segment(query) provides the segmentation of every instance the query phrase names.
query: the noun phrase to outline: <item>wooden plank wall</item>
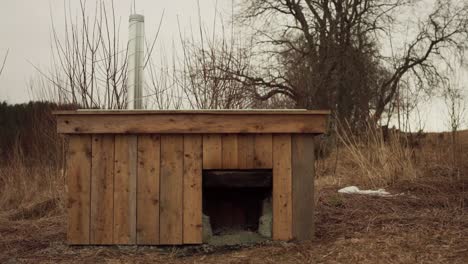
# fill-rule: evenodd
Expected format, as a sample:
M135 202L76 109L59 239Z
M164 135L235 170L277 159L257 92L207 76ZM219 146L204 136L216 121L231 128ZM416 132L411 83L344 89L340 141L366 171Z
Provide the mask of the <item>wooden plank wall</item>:
M203 169L272 169L272 134L226 134L221 136L212 134L214 135L205 135L203 138ZM216 141L212 139L216 137Z
M125 244L155 245L162 244L196 244L202 242L202 199L201 195L202 167L202 135L113 135L105 134L103 135L69 135L69 145L67 153L67 179L69 191L68 208L68 230L67 235L69 244L77 245L94 244L98 245Z
M73 244L120 244L159 245L194 244L202 243L202 169L273 169L273 236L274 240L309 239L313 234L313 165L313 135L269 134L214 134L156 135L152 134L138 135L107 134L91 135L69 135L69 146L67 158L67 166L69 197L68 202L68 243Z
M292 177L291 154L291 134L275 134L273 137L273 214L273 239L278 240L288 240L292 239Z
M138 143L137 196L137 244L144 245L159 244L159 231L160 212L159 208L160 192L160 135L140 135L138 138Z
M113 232L113 244L136 244L136 204L137 162L137 137L133 135L115 135L114 168L114 195L113 199L114 203L114 218L113 223L114 227Z
M184 165L183 202L183 244L196 244L202 242L202 161L202 135L184 135L184 159L183 161Z
M165 244L173 245L182 244L183 238L183 167L184 163L183 152L183 136L179 135L163 135L161 138L161 165L160 212L160 244Z
M302 134L304 135L292 135L292 176L293 220L292 224L293 228L293 237L298 240L305 240L312 239L314 235L314 172L315 174L313 163L314 165L314 136L312 135Z
M67 162L66 170L68 175L67 179L68 191L68 214L67 239L70 244L89 244L90 240L90 209L91 177L91 136L87 135L70 135L68 142L68 149L66 158Z
M93 244L113 244L113 237L114 203L113 199L114 181L114 135L93 135L92 140L91 184L91 192L90 243Z

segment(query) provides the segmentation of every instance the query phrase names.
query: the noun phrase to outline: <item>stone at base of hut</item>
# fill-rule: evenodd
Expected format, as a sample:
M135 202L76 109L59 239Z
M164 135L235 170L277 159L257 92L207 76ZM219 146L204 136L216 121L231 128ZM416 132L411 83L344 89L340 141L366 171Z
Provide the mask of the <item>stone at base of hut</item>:
M210 217L204 214L203 213L202 220L203 228L202 239L204 243L206 243L210 240L213 235L213 234L210 221Z
M272 214L268 214L261 216L259 222L259 226L258 233L263 236L266 237L271 238L272 236Z
M259 220L258 233L263 236L269 238L273 237L272 236L272 206L271 197L267 197L269 198L264 199L262 205L262 215Z

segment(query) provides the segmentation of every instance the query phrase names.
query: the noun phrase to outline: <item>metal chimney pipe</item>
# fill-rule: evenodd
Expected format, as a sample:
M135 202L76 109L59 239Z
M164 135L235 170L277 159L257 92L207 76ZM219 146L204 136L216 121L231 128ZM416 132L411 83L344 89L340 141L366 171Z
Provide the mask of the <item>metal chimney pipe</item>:
M132 14L129 18L129 36L128 49L127 88L127 109L143 109L143 77L144 49L144 15Z

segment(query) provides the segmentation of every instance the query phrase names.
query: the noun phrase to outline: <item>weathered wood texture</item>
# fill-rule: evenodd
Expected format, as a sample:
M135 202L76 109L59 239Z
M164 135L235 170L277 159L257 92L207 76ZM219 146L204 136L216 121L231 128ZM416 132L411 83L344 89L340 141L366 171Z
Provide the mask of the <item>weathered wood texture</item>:
M146 245L144 244L151 245L159 244L159 228L160 212L159 208L160 202L160 135L140 135L138 138L138 152L137 191L137 244Z
M308 239L313 238L314 168L313 135L324 131L325 113L293 112L287 113L223 112L191 113L184 116L173 112L154 114L150 112L107 112L95 114L78 112L59 114L59 131L70 133L67 153L68 213L68 226L67 237L69 244L106 244L173 245L202 243L202 175L216 169L222 173L212 174L218 177L225 177L220 184L232 181L242 186L235 171L240 169L245 172L272 171L272 178L264 177L254 173L246 178L250 186L273 186L273 240ZM213 177L208 180L217 185L218 179Z
M273 157L272 148L272 135L270 134L257 134L255 135L254 158L254 167L260 169L268 169L273 167L272 162L272 155Z
M184 148L182 135L163 135L161 138L161 186L162 186L160 195L160 244L167 245L175 245L183 243L183 169L184 155L183 148Z
M203 169L272 169L272 134L226 134L222 135L214 134L208 134L203 136Z
M237 145L238 153L238 169L251 169L255 167L254 164L254 152L255 154L254 146L255 148L254 141L254 135L248 134L240 134L238 137L238 147Z
M114 198L113 194L114 186L114 135L93 135L92 140L92 166L91 193L91 207L90 244L114 244L113 236Z
M69 244L89 244L90 240L90 210L91 162L91 137L87 135L80 136L74 135L69 137L69 142L67 154L67 168L66 166L68 189L68 224L67 239Z
M203 136L203 169L217 169L222 168L222 139L221 135L215 134L208 134Z
M222 136L222 168L225 169L234 169L239 168L238 157L238 135L236 134L225 134L223 135Z
M184 135L184 154L183 165L184 169L183 184L183 244L195 244L202 243L202 139L201 135Z
M57 112L57 128L59 133L73 134L80 133L100 134L104 133L125 134L158 133L162 134L185 133L322 133L326 130L327 124L327 114L308 111L300 111L280 112L275 114L269 113L243 112L230 112L222 114L217 112L181 114L166 112L156 112L156 114L148 112L98 112L91 114L84 112L71 111L71 112Z
M292 239L292 181L291 158L291 135L289 134L273 135L273 217L273 239L278 240L288 240Z
M314 214L314 142L313 135L292 135L292 174L293 184L292 188L293 198L293 235L296 240L308 240L313 238L314 234L314 222L313 218Z
M114 231L114 244L136 244L136 207L137 153L137 137L133 135L115 135L115 147L114 182Z

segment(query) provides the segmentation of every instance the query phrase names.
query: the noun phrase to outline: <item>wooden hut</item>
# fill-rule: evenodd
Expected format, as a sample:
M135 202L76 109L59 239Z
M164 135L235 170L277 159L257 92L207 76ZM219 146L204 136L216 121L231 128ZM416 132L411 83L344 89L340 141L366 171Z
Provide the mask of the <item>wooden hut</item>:
M196 111L103 111L79 110L56 112L58 132L68 137L66 171L68 187L68 243L78 245L126 244L135 245L177 245L202 243L203 185L204 172L222 171L241 172L271 171L272 177L271 191L273 212L272 240L305 240L313 237L314 149L314 136L326 132L329 111L282 110ZM211 178L216 177L221 174L211 173Z

